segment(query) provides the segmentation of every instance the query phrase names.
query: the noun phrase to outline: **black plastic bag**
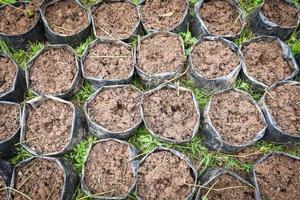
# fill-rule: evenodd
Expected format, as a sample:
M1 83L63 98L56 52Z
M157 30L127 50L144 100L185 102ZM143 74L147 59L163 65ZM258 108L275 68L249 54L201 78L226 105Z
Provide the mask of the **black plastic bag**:
M5 187L9 187L10 185L11 178L12 174L12 168L8 161L0 160L0 180L1 178L5 185ZM1 194L5 193L6 196L7 197L1 200L10 200L9 195L9 188L3 189L5 188L0 188L1 189L0 196L2 198Z

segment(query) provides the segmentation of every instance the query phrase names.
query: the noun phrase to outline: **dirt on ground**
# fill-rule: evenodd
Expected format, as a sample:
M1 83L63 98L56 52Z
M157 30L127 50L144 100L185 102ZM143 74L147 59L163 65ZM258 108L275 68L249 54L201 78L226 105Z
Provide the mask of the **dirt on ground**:
M20 109L18 105L8 104L0 104L0 141L6 140L7 139L13 135L17 131L20 126Z
M113 3L103 3L97 8L92 12L92 14L95 24L96 32L96 36L108 38L113 39L121 39L129 37L132 33L139 22L139 18L138 13L135 6L129 3L123 2L115 2Z
M279 25L280 26L288 26L286 27L296 26L300 15L300 10L298 9L294 6L292 6L285 1L283 0L265 0L262 9L263 14L271 21Z
M14 81L16 74L16 67L13 62L12 60L7 57L0 57L0 95L1 95L9 91L13 86Z
M229 3L229 0L211 0L209 1L204 1L204 2L199 11L201 19L202 19L209 32L213 35L234 35L239 33L242 29L243 25L242 21L242 17L239 12L238 8L237 8Z
M78 33L88 26L88 17L87 13L76 1L72 0L60 0L46 7L45 14L46 19L51 30L59 34L72 35Z
M137 64L140 69L149 75L154 75L163 73L168 72L174 72L184 65L185 59L183 48L183 45L179 37L179 36L172 35L164 33L160 33L144 40L143 40L138 48L137 55Z
M177 141L187 140L192 138L193 131L197 123L198 118L192 95L191 93L187 91L165 88L163 88L148 95L144 97L143 106L144 118L145 122L150 129L156 134L169 139Z
M278 126L282 131L288 134L296 136L300 136L300 84L296 85L287 84L283 84L275 87L266 93L265 100L266 105L268 109L272 115Z
M147 0L141 7L141 17L142 15L143 24L149 29L157 30L161 31L165 31L169 30L174 27L182 21L184 17L185 11L187 5L185 0Z
M65 145L69 143L70 139L73 116L73 111L71 106L67 104L52 100L46 100L39 102L35 103L32 108L28 108L26 118L26 128L25 137L26 145L33 150L40 154L54 153L63 149Z
M286 156L278 155L272 155L262 162L257 165L255 169L257 182L260 190L261 195L263 200L272 199L272 200L295 199L299 199L300 195L299 184L300 186L300 161L290 158Z
M185 160L183 160L174 154L168 151L159 151L151 154L145 160L138 169L138 173L137 194L142 198L140 199L154 200L158 199L163 200L183 200L191 194L193 187L194 182L194 178L191 173L191 169Z
M191 54L192 58L193 66L197 72L206 78L212 79L228 75L230 73L238 66L240 62L237 53L235 52L228 46L224 43L220 41L203 41L196 45L193 49Z
M133 62L130 48L125 46L125 45L113 43L103 42L105 43L99 43L89 49L89 51L83 62L84 64L84 72L86 77L93 77L106 80L121 79L128 78L133 69Z
M41 159L35 158L25 165L16 169L15 182L15 186L14 188L21 192L25 194L33 200L45 199L50 200L56 200L61 199L61 193L63 189L64 179L64 173L60 166L56 162L52 160ZM25 196L15 192L14 195L14 200L29 200Z
M7 194L5 190L1 190L3 191L0 191L0 198L3 200L9 200L7 198ZM6 185L2 177L0 177L0 187L1 189L5 187L6 187Z
M264 155L264 153L260 151L254 146L250 146L239 152L236 155L232 156L241 162L244 163L254 163L260 158Z
M30 85L32 89L41 95L55 94L59 94L66 93L71 87L75 76L77 71L76 64L76 59L74 54L70 51L65 48L53 48L46 50L40 54L34 61L29 71L29 75Z
M88 157L87 161L85 165L85 175L84 179L86 184L90 190L92 194L97 194L102 193L106 195L96 195L99 196L120 197L121 196L125 197L134 183L135 182L130 160L131 156L129 153L128 145L112 140L101 142L94 145Z
M229 90L224 92L216 94L212 98L209 112L209 116L212 124L216 129L221 136L224 141L232 145L241 145L249 142L253 140L256 136L256 134L264 128L265 124L262 118L261 118L259 110L255 106L248 98L248 96L240 92Z
M2 34L13 35L17 35L25 33L30 29L36 24L38 20L40 15L39 12L39 8L41 4L42 1L38 0L34 0L30 2L23 4L20 6L9 5L3 6L5 7L0 10L0 31Z
M138 123L141 121L140 104L142 94L138 91L130 86L122 86L124 87L110 88L106 88L102 89L100 93L89 103L88 108L88 114L92 121L96 123L106 129L113 132L121 132L134 127Z

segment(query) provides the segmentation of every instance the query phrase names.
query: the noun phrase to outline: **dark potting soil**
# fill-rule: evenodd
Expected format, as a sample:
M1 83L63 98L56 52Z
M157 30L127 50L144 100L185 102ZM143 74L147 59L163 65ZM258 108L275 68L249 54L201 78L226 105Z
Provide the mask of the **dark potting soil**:
M242 17L236 7L230 4L228 0L210 0L208 1L204 1L204 2L199 11L201 19L203 20L209 32L214 35L234 35L239 33L242 29L243 24L242 23Z
M280 129L282 129L286 133L296 136L300 136L300 98L299 93L300 95L300 85L283 84L275 87L269 91L266 95L265 100L266 105L273 117Z
M263 199L265 200L270 199L274 200L291 199L299 199L300 195L299 184L300 186L300 161L290 158L286 156L278 155L274 155L269 157L265 160L257 165L255 169L257 182Z
M71 87L72 83L77 71L76 66L76 59L74 54L65 48L53 48L46 50L39 55L34 61L30 69L29 75L30 83L31 87L37 92L42 95L51 94L59 94L67 92Z
M142 199L153 200L159 199L162 200L180 200L184 199L190 195L192 191L192 184L194 184L194 178L191 173L191 168L184 159L183 160L169 151L159 151L151 154L145 160L138 169L138 174L137 193Z
M271 42L263 41L259 41L257 42L253 42L243 47L242 51L244 55L246 67L249 75L253 77L257 80L269 86L279 81L284 79L293 73L293 68L289 64L284 58L282 49L279 43L275 41Z
M259 111L248 98L246 95L240 92L230 90L228 91L216 94L212 98L209 112L209 116L213 125L219 133L224 141L232 145L239 145L247 143L255 138L256 134L264 128L264 122L261 118Z
M263 7L262 5L262 10L265 16L271 21L281 26L288 26L286 27L296 26L300 12L300 10L295 7L292 6L283 0L265 0Z
M98 143L94 145L90 153L85 166L85 182L92 194L97 194L102 193L105 195L98 195L101 196L110 196L108 197L126 196L134 182L134 177L130 162L131 157L128 149L128 145L112 140L107 141Z
M45 16L49 26L52 31L59 34L72 35L77 33L84 29L88 24L88 17L87 13L76 1L72 0L60 0L48 6L45 11Z
M13 87L13 83L16 75L16 67L11 59L10 59L6 57L0 57L0 95L5 93L7 92Z
M22 6L17 7L13 5L7 5L2 9L0 11L0 32L4 34L11 35L17 35L25 33L34 26L37 22L39 18L39 8L41 4L42 1L38 0L34 0L29 3L21 5Z
M239 65L239 58L236 52L235 52L229 47L221 41L203 41L196 45L193 49L191 54L192 58L193 65L196 71L206 78L212 79L228 75L235 68Z
M64 180L64 173L60 166L56 162L52 160L41 159L35 158L25 165L16 169L15 180L15 186L14 188L30 197L31 199L36 200L42 199L55 200L61 199L61 193L63 188ZM14 200L27 200L28 198L18 193L14 193Z
M20 110L18 105L8 104L0 104L0 141L6 140L7 139L13 135L18 129L20 126Z
M145 122L147 125L153 132L166 138L178 141L183 140L187 140L191 138L198 119L197 118L197 114L195 106L193 102L193 98L191 93L187 91L178 90L174 89L164 88L144 97L143 108Z
M131 52L130 48L120 44L108 43L99 43L92 47L85 58L84 63L84 70L85 76L89 77L93 77L100 78L105 80L120 79L125 79L129 76L133 69Z
M130 36L139 22L139 17L135 6L129 3L123 2L117 2L113 3L102 3L92 14L95 23L96 33L97 37L104 37L113 39L114 38L126 38Z
M33 108L29 108L27 113L26 120L26 130L25 135L26 145L37 152L39 154L43 154L61 151L66 144L70 141L70 137L73 117L73 113L72 109L70 105L52 100L45 100L40 102L35 103Z
M141 7L141 13L143 20L143 24L149 29L164 31L168 30L174 27L182 21L185 13L185 10L187 5L185 0L147 0Z
M137 61L139 68L149 75L153 75L168 72L176 72L180 67L184 65L185 59L183 51L183 47L180 38L177 36L164 33L161 33L141 41L140 47L138 47L138 52Z
M9 200L7 198L7 194L5 190L1 190L0 192L0 196L1 200ZM4 188L5 186L6 188L6 185L2 177L0 177L0 189Z
M123 86L125 87L110 88L106 88L101 91L93 100L88 107L88 113L92 121L96 123L110 131L117 132L124 131L133 127L141 120L140 106L141 96L142 94L138 91L129 86Z

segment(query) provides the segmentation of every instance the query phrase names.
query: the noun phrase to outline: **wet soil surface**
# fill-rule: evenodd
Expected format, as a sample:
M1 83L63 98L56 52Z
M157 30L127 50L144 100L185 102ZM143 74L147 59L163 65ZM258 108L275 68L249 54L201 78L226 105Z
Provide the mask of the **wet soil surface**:
M180 200L184 199L189 196L192 191L192 184L194 184L194 178L191 173L191 169L185 160L180 159L179 157L168 151L160 151L152 153L148 156L146 160L142 163L138 169L138 174L137 193L142 199L153 200L159 199L162 200Z
M102 89L100 93L89 103L88 108L88 114L93 122L94 122L106 129L113 132L120 132L132 128L141 121L140 104L142 94L138 91L129 86L123 86L125 87L112 88L108 88Z
M299 187L300 183L300 170L299 172L300 165L300 161L290 158L286 156L278 155L273 155L262 162L256 166L255 171L258 184L262 197L265 200L270 199L274 200L291 199L299 199L300 193Z
M221 41L203 41L196 45L193 49L191 54L192 58L193 66L197 72L206 78L212 79L228 75L231 72L238 66L240 62L237 53L235 52L229 47Z
M144 118L145 122L150 129L155 133L163 137L177 141L179 141L191 139L194 129L197 123L198 117L191 92L173 89L164 88L150 94L146 96L143 102L143 106Z
M148 29L152 29L156 30L165 31L169 30L174 27L182 21L184 17L185 11L187 5L185 0L147 0L141 7L141 15L143 19L143 23L147 28Z
M31 199L36 200L40 199L55 200L61 199L61 193L63 188L64 180L64 173L60 166L56 162L52 160L40 159L35 158L25 165L16 169L15 184L15 189L16 189L30 197ZM27 198L18 193L14 193L14 200L27 200Z
M6 57L0 57L0 95L1 95L9 91L13 86L14 81L16 74L16 67L12 61L12 60Z
M70 141L70 137L73 117L73 111L70 105L52 100L45 100L40 102L35 103L32 107L28 109L26 119L26 131L25 135L26 145L33 150L40 154L53 153L62 150L65 145Z
M105 195L97 195L100 196L110 196L108 197L126 196L130 189L134 183L134 177L130 161L131 157L129 153L128 145L113 140L109 140L95 144L92 149L85 165L85 182L92 194L105 193Z
M45 11L45 16L49 26L52 31L59 34L72 35L77 33L84 29L84 28L88 26L88 17L87 13L76 1L72 0L60 0L48 6Z
M239 145L247 143L254 139L257 133L262 130L265 125L260 115L259 111L248 98L248 96L240 92L231 90L213 95L212 99L209 112L209 116L212 124L216 129L219 133L224 141L232 145Z
M267 92L265 99L265 102L268 109L272 115L278 126L282 131L288 134L296 136L300 136L300 84L296 85L284 84L275 87Z
M7 139L13 135L18 129L20 126L20 109L18 105L8 104L0 104L0 141L6 140Z
M121 79L128 78L133 69L132 58L131 52L130 48L120 44L110 43L99 43L92 47L85 58L84 62L84 72L86 77L93 77L106 80Z
M179 36L172 35L163 33L161 33L154 36L141 41L140 47L138 47L137 58L137 62L140 69L149 75L154 75L163 73L168 72L175 72L184 65L185 59L183 51L183 45L179 37Z

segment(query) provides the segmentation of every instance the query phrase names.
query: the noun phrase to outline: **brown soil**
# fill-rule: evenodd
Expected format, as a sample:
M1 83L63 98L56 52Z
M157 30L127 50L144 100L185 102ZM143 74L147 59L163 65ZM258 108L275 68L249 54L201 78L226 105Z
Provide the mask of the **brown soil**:
M300 84L297 85L283 84L272 89L267 92L265 99L265 103L276 122L279 127L286 133L296 136L300 136L300 95L299 97L300 91Z
M128 151L128 145L112 140L102 142L94 145L88 157L87 161L85 165L85 182L92 194L97 194L102 193L105 195L98 195L101 196L110 196L108 197L126 196L134 182L134 177L130 162L131 157Z
M141 13L143 20L143 24L149 29L164 31L168 30L174 27L182 21L185 13L186 6L186 1L184 0L147 0L141 7Z
M33 108L29 108L27 113L26 120L26 136L25 134L26 145L37 152L39 154L43 154L61 151L66 144L70 141L69 136L70 138L73 117L73 113L72 109L70 105L52 100L46 100L39 102L35 103Z
M5 190L1 190L0 193L0 198L3 200L9 200L7 198L7 194ZM5 186L6 188L6 185L2 177L0 177L0 189L4 188Z
M34 90L41 95L52 94L59 94L67 92L71 86L77 70L76 67L76 59L74 54L65 48L51 48L41 53L35 60L32 65L30 69L30 84L33 89Z
M240 145L249 142L254 139L257 133L262 130L265 124L261 118L259 111L247 97L245 94L231 90L225 92L219 93L213 96L212 99L209 112L209 116L213 125L219 133L224 141L230 144L235 145Z
M264 153L260 151L254 146L251 146L241 151L235 155L235 158L241 162L246 163L255 163L258 159L262 157Z
M143 109L145 122L147 125L153 132L166 138L178 141L191 139L193 131L196 125L197 121L197 115L191 92L165 88L164 88L145 97L143 104Z
M16 67L13 62L12 60L7 57L0 57L0 95L5 93L9 91L13 86L13 84L16 74Z
M18 105L8 104L0 104L0 141L6 140L16 132L20 126L20 121L19 117L20 113L20 109Z
M252 42L246 46L243 46L242 51L244 55L246 67L249 75L253 77L257 80L269 86L279 81L292 74L293 68L289 64L283 57L283 52L281 47L277 41L270 42L264 41L260 41L256 42Z
M174 72L184 65L185 58L183 52L181 40L178 36L162 33L155 35L142 41L141 42L138 52L137 61L139 68L149 75L153 75L168 72Z
M299 172L300 165L300 161L290 158L286 156L278 155L272 155L262 162L256 166L255 171L258 184L263 200L270 199L274 200L291 199L299 199L300 195L299 185L300 183L300 170Z
M52 160L40 159L35 158L25 165L16 169L15 184L14 188L30 197L31 199L36 200L41 199L56 200L61 199L61 193L63 188L64 180L64 173L60 166L56 162ZM18 193L14 193L14 200L27 200L27 198Z
M120 79L125 79L129 76L133 69L131 52L130 48L120 44L110 43L99 43L92 47L85 58L84 63L84 70L85 76L89 77L93 77L100 78L105 80Z
M86 12L76 1L72 0L60 0L48 6L45 11L45 16L49 26L51 30L52 30L56 33L70 35L76 34L77 33L84 29L88 24L88 16Z
M242 29L242 17L236 7L231 5L228 0L207 0L209 1L205 1L199 11L201 18L206 26L209 32L213 35L234 35L239 33Z
M235 52L229 47L221 41L203 41L193 48L191 55L192 55L193 65L196 71L197 71L202 75L207 78L211 79L220 77L228 75L231 72L238 66L239 62L239 58L236 52Z
M101 91L93 100L88 107L88 113L92 121L100 125L110 131L117 132L124 131L131 128L137 124L141 119L140 107L141 93L129 86L123 86L125 87L111 88L106 88Z
M139 17L135 6L129 3L123 2L116 2L114 3L102 3L92 14L95 23L96 33L97 37L116 38L120 39L125 38L129 37L134 30L139 21Z
M17 8L13 6L8 5L4 7L4 8L0 10L0 32L4 34L11 35L17 35L25 33L36 24L39 18L39 8L42 1L38 0L34 0L30 2L31 3L21 5Z
M194 184L194 178L191 173L191 169L185 160L183 160L169 151L159 151L151 154L145 160L138 169L138 181L137 186L138 190L137 193L142 199L153 200L157 199L164 200L180 200L184 199L190 195L192 191L192 184Z
M299 9L290 5L283 0L265 0L265 2L262 8L262 10L265 16L271 21L281 26L289 26L287 27L296 26L297 24L298 18L300 13Z

